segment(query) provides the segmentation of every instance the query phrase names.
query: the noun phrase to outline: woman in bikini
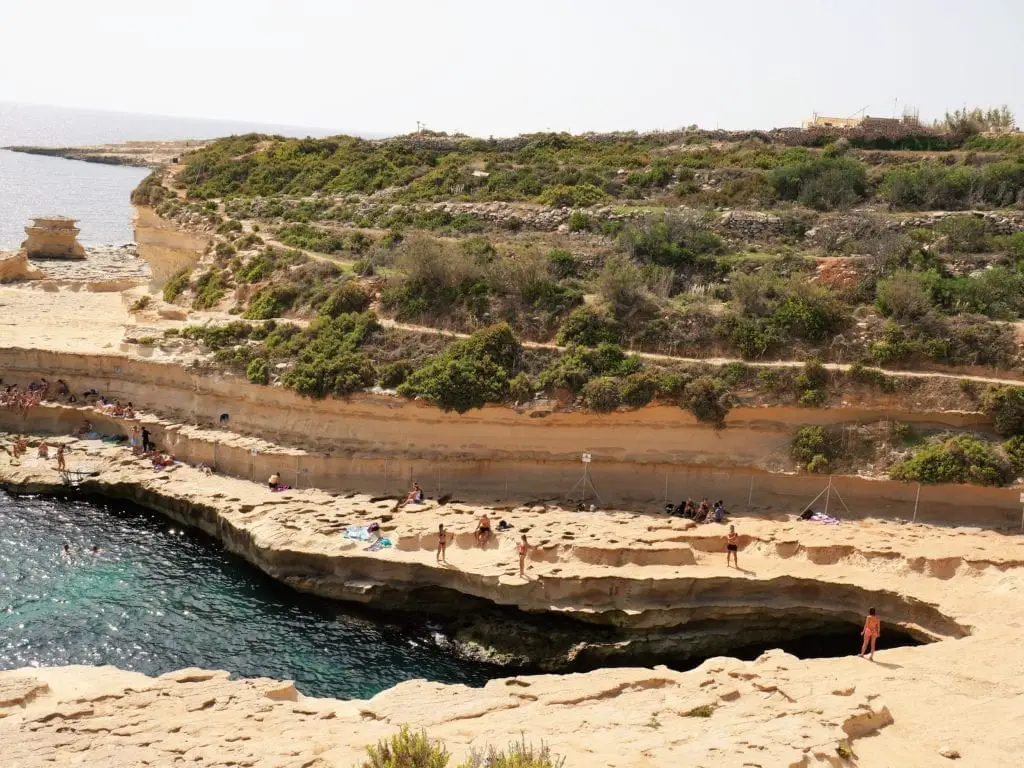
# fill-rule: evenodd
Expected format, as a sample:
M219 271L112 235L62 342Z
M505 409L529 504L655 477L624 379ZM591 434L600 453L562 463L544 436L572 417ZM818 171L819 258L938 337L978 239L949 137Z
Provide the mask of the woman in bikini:
M522 534L521 541L517 546L517 548L519 559L519 574L521 578L525 578L525 564L527 555L530 548L528 543L526 534Z
M873 660L873 656L877 640L880 635L880 618L876 615L876 611L874 607L870 608L862 632L863 640L860 655L862 658L868 650L870 644L870 660Z
M736 568L738 569L738 536L734 525L730 525L729 532L727 536L727 567L729 567L730 562L734 562Z
M446 563L446 548L449 542L449 534L444 529L443 523L439 524L438 533L437 544L436 561Z

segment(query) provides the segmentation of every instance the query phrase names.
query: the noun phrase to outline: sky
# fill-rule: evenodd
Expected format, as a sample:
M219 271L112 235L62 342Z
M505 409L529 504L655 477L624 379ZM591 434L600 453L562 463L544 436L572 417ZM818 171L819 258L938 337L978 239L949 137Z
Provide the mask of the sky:
M795 126L815 113L843 117L860 112L885 117L912 105L929 121L956 107L1009 105L1024 120L1020 41L1024 26L1024 3L1019 0L773 0L635 0L612 2L605 0L362 0L0 0L0 100L96 109L321 127L342 131L390 134L413 132L421 120L429 129L486 136L545 130L587 131L669 129L692 124L733 129Z

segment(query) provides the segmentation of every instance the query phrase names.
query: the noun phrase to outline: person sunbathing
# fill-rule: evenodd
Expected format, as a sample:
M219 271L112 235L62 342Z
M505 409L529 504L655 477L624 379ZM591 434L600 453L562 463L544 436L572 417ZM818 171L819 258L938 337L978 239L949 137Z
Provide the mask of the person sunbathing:
M273 472L268 479L268 488L272 491L276 491L280 489L280 476L277 472Z
M48 443L44 440L39 443L37 450L37 457L43 459L48 459L49 457L48 453L49 449Z

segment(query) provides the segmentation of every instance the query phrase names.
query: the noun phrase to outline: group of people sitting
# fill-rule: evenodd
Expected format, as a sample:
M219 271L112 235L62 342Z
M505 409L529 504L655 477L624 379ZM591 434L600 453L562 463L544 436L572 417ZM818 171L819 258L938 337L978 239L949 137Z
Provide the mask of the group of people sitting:
M4 386L0 394L0 407L5 407L12 410L19 410L26 412L31 408L38 406L42 399L42 394L36 390L24 391L20 390L17 384Z
M10 455L16 460L20 460L25 455L29 446L28 441L23 435L16 435L7 449ZM64 444L57 442L53 456L56 460L58 470L63 471L66 469L65 456L67 450ZM52 457L50 451L51 447L47 440L42 439L37 446L37 458L47 460Z
M725 522L726 516L723 501L718 499L712 506L705 496L698 506L691 497L675 506L668 502L665 506L665 510L668 515L692 520L698 523Z

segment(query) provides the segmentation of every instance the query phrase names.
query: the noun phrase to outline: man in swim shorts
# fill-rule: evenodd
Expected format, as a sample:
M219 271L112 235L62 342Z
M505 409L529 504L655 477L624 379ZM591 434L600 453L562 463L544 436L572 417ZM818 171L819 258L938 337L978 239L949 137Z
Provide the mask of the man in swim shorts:
M736 568L738 569L738 536L734 525L730 525L729 532L727 536L727 542L726 546L727 552L727 567L729 567L730 561L734 563Z

